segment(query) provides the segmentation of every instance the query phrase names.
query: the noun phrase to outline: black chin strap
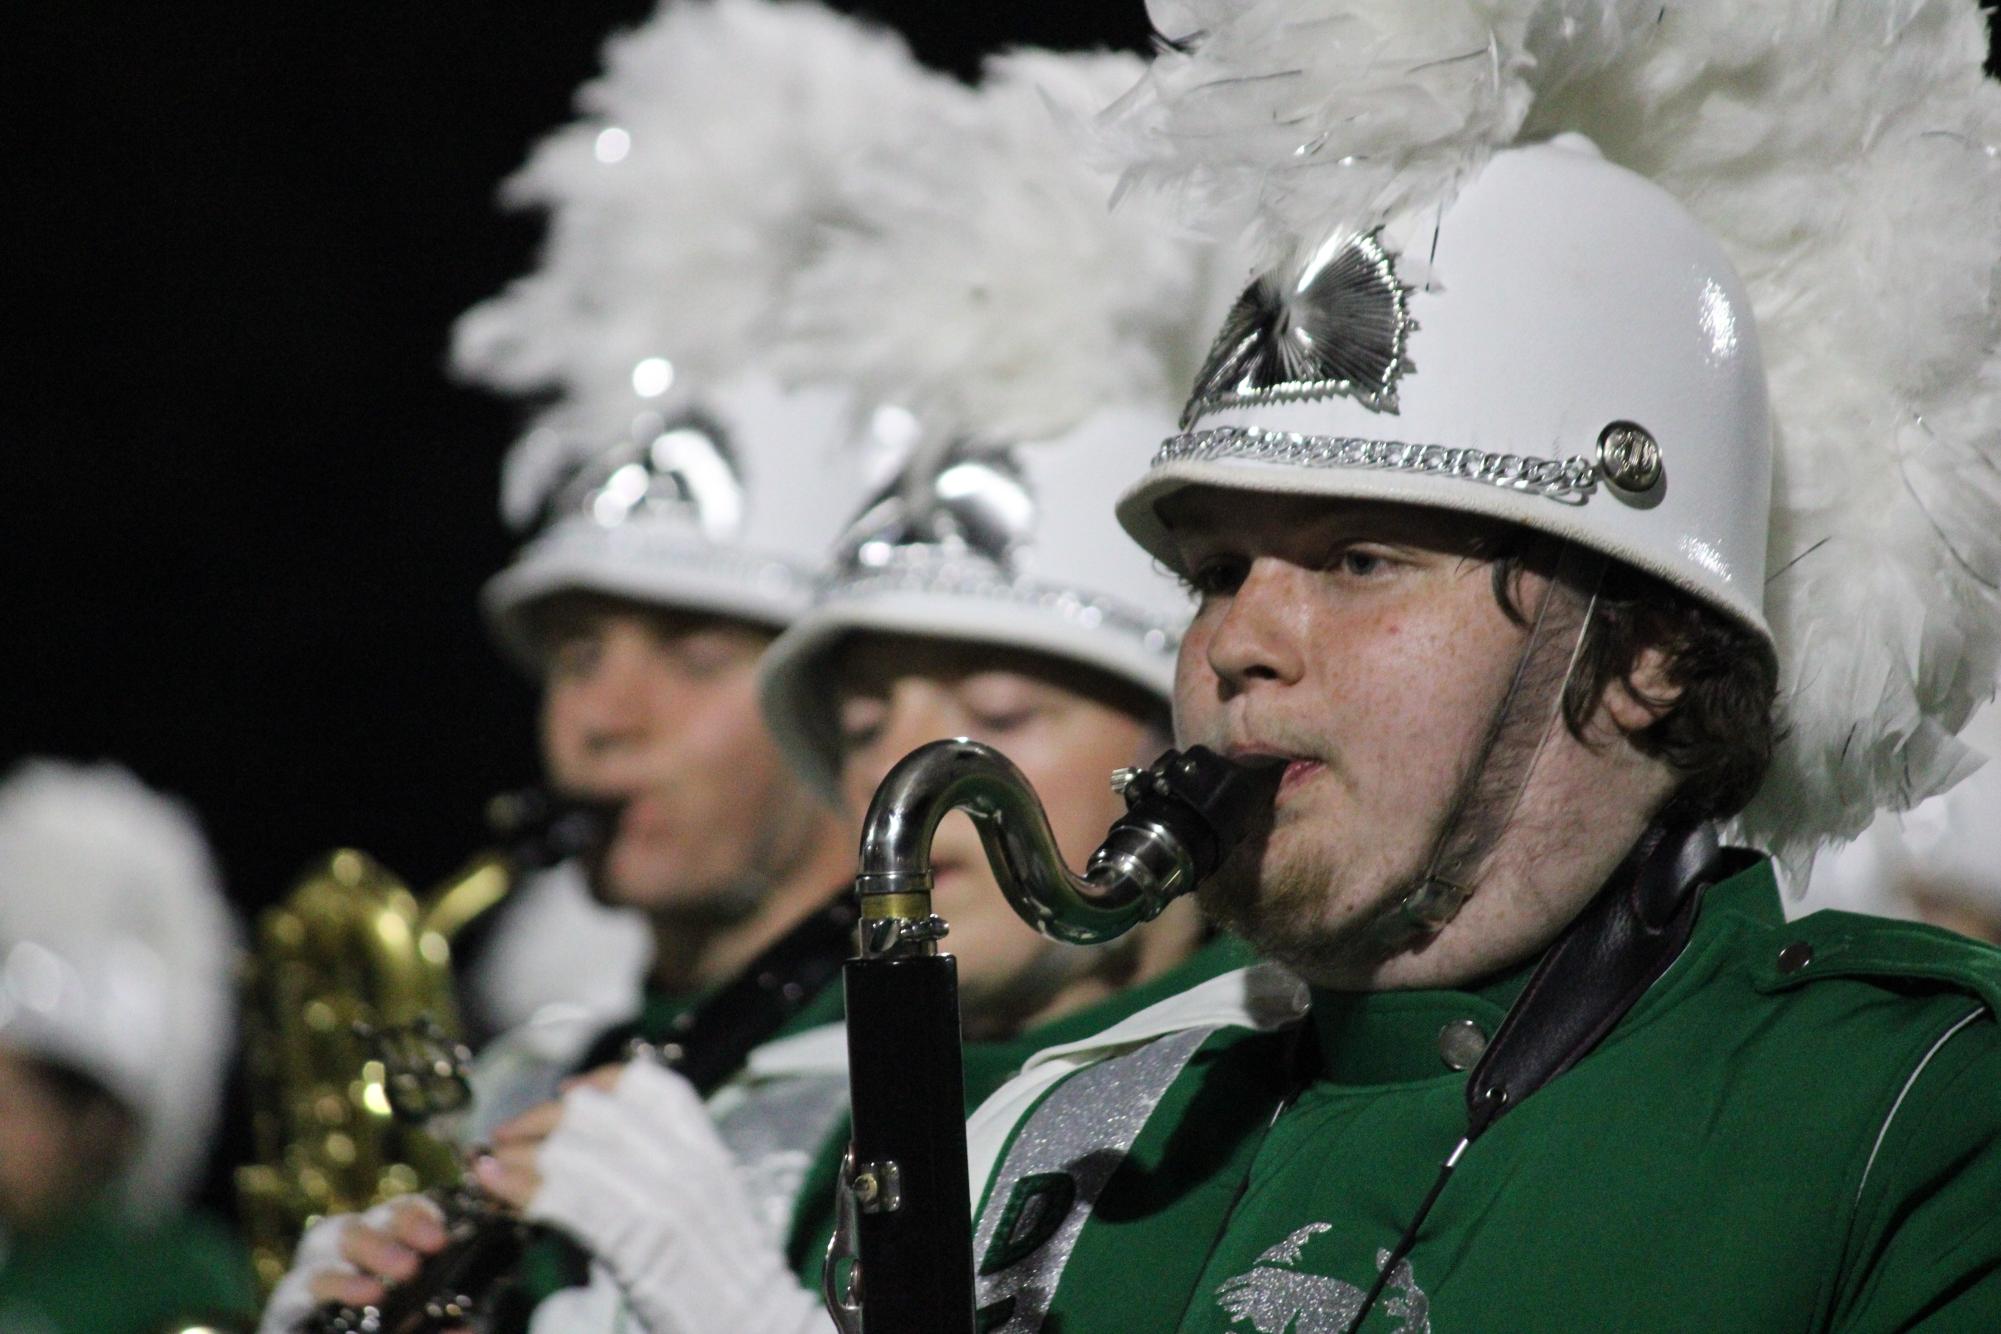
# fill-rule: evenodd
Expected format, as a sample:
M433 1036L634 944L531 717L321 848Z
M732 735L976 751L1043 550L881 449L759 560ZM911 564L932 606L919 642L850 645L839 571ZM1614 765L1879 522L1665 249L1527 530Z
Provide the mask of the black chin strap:
M1468 1124L1410 1224L1384 1264L1346 1331L1355 1333L1414 1244L1418 1232L1466 1148L1502 1116L1593 1050L1683 951L1690 936L1704 889L1747 865L1754 855L1722 847L1711 824L1656 825L1649 828L1590 904L1546 954L1471 1073L1466 1090Z

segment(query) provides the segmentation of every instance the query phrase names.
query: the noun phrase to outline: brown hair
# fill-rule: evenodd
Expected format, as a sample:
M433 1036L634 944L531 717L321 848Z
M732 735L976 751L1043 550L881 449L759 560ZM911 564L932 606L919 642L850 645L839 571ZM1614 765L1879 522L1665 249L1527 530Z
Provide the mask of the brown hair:
M1580 741L1607 688L1617 683L1660 716L1628 739L1644 754L1663 760L1682 779L1665 812L1679 819L1719 819L1735 814L1749 802L1768 768L1778 733L1774 708L1777 690L1776 663L1761 636L1661 579L1614 560L1599 560L1585 577L1599 577L1595 607L1562 701L1565 726ZM1504 611L1520 624L1526 620L1514 594L1521 571L1553 576L1563 544L1536 538L1503 540L1511 549L1492 551L1495 595ZM1652 648L1663 653L1668 690L1658 697L1647 694L1632 679L1642 651Z

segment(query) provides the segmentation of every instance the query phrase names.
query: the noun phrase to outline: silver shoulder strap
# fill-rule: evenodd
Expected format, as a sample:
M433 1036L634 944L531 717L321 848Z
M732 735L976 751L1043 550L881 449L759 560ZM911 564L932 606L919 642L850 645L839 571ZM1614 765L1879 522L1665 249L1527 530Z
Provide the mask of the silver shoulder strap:
M1056 1086L1021 1126L995 1179L975 1235L978 1298L985 1334L1031 1334L1041 1327L1069 1259L1098 1199L1167 1091L1215 1028L1182 1030L1086 1068Z

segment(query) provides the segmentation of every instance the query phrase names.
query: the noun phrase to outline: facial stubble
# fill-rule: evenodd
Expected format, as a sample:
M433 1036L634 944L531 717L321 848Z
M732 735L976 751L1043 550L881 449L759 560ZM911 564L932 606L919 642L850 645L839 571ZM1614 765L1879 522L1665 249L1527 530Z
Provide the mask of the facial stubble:
M1460 902L1483 882L1523 800L1538 761L1562 721L1562 703L1592 617L1604 564L1594 555L1573 547L1564 551L1536 609L1510 682L1491 717L1459 763L1455 789L1404 866L1384 878L1378 890L1356 899L1345 892L1354 869L1340 867L1326 841L1306 839L1285 865L1267 865L1271 834L1283 829L1288 817L1279 814L1264 836L1249 838L1202 889L1201 902L1210 916L1266 956L1313 980L1356 983L1398 954L1422 952L1443 923L1427 920L1411 906L1436 898L1441 889L1461 892ZM1339 916L1328 917L1328 904L1346 904Z

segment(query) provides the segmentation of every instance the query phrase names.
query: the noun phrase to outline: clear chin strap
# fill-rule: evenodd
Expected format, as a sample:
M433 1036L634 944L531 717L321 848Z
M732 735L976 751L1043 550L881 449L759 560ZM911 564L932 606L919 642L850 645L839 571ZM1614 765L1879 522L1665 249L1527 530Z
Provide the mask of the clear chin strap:
M1567 541L1558 553L1547 588L1538 605L1513 676L1462 779L1421 874L1388 914L1383 924L1386 933L1401 938L1430 937L1450 922L1477 889L1485 862L1516 815L1537 764L1562 721L1564 696L1576 670L1596 608L1605 568L1603 556Z

